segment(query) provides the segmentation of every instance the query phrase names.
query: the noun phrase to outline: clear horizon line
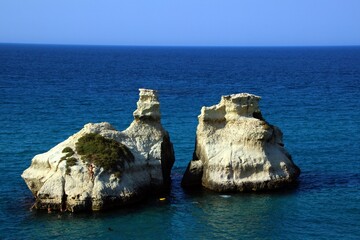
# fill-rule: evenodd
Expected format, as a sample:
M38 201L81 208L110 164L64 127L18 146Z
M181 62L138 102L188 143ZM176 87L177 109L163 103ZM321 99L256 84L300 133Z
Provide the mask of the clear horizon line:
M318 45L317 44L311 45L295 45L297 44L291 45L176 45L168 44L170 45L163 44L165 45L157 44L152 45L150 44L146 45L128 44L130 45L124 44L97 44L75 43L39 43L19 42L0 42L1 45L39 45L62 46L83 46L106 47L172 47L176 48L176 47L180 48L185 47L193 48L195 47L200 48L204 47L205 48L213 47L214 48L240 48L263 47L291 47L360 47L360 45L354 44L340 44Z

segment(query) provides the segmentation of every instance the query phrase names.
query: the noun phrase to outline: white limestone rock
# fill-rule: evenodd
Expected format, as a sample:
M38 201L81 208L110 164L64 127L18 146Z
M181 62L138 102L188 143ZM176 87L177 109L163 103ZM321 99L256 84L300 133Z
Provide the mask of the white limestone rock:
M23 172L22 177L37 200L33 206L38 209L53 209L74 211L93 210L100 210L137 202L151 192L161 191L169 186L170 180L170 172L175 159L173 147L168 134L160 123L160 112L159 103L156 90L140 89L140 98L137 104L138 108L134 113L134 120L128 128L122 132L116 130L108 123L88 123L80 131L54 147L45 153L37 155L32 159L31 166ZM88 165L76 151L76 144L80 138L89 133L96 133L108 139L113 139L126 146L133 156L133 161L126 162L120 177L113 173L106 171L101 167L95 165L92 175ZM77 160L75 165L70 167L70 173L67 173L66 161L60 159L66 155L62 152L67 146L75 151L73 157Z
M160 121L160 116L161 118L160 111L160 104L158 100L158 96L154 90L146 89L139 89L140 93L140 97L138 102L137 103L137 108L134 112L134 118L137 119L150 119L158 121Z
M280 129L266 122L262 117L259 107L259 103L260 97L251 94L241 93L222 97L220 103L214 106L202 107L196 134L196 144L193 159L190 163L184 175L182 182L182 187L197 187L202 185L206 188L220 192L235 191L254 191L274 189L279 188L293 184L300 173L300 169L294 164L289 153L285 150L282 138L282 133Z

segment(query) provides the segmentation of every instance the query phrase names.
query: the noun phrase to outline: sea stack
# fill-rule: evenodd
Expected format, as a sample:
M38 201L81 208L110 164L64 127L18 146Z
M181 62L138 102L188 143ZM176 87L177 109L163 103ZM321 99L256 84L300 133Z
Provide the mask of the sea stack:
M173 148L168 132L161 126L160 107L156 90L140 89L140 97L134 114L134 120L126 130L118 131L106 122L93 124L93 123L86 124L80 131L54 147L45 153L37 155L32 159L31 166L23 172L22 177L37 200L33 208L40 209L63 210L76 211L108 209L138 202L149 194L161 192L169 187L171 169L175 160Z
M232 192L255 191L271 190L293 185L300 173L300 169L293 162L291 156L284 147L281 130L277 127L268 123L263 118L259 106L260 97L246 93L240 93L226 96L222 96L220 103L210 107L202 107L201 113L198 117L199 122L196 133L196 141L193 159L188 166L182 180L182 186L185 188L194 188L203 186L208 189L220 192Z

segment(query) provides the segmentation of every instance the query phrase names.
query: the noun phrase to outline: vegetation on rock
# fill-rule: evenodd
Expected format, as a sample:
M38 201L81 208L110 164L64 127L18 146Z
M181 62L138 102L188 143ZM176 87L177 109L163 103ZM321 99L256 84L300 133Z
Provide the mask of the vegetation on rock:
M69 147L65 147L62 152L62 153L66 153L66 155L61 158L61 160L65 160L70 157L74 155L74 153L73 149Z
M98 134L93 133L89 133L81 137L76 144L76 151L81 157L83 161L89 164L93 164L98 167L102 167L106 171L113 173L119 178L126 162L128 163L133 161L134 157L129 149L124 145L112 139L108 139Z
M76 165L77 159L71 156L75 155L73 154L75 153L72 148L68 147L65 147L62 152L67 154L61 158L61 161L66 160L66 174L70 175L71 169L70 167Z
M74 153L73 149L69 147L65 147L62 152L63 153Z

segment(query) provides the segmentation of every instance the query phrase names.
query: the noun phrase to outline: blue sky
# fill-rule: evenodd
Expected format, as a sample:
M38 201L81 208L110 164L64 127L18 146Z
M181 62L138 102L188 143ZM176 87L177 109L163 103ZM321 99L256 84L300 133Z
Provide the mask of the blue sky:
M360 45L360 0L207 0L61 0L0 0L0 43L35 43L68 44L123 45L206 46L279 46Z

